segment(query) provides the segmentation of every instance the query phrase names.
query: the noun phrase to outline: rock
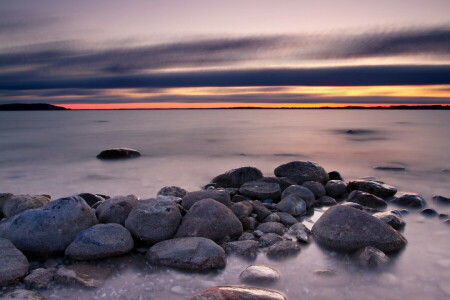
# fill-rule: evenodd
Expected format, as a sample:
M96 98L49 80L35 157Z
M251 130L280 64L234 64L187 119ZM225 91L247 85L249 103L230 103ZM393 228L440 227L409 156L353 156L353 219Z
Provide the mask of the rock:
M257 239L252 233L248 232L244 232L238 239L240 241L252 240L256 241Z
M237 188L224 188L224 190L228 192L230 194L230 198L231 198L238 194L239 193L239 189Z
M252 201L248 202L253 206L253 213L257 214L256 215L256 219L261 222L262 221L269 215L272 213L269 209L264 206L261 202L257 201Z
M398 197L394 197L393 199L387 199L390 203L405 207L414 208L421 208L426 206L427 205L425 200L421 195L413 193L408 194L405 193Z
M247 182L242 185L239 190L239 193L252 199L257 199L261 200L269 198L274 199L279 199L281 194L281 190L279 184L259 181L250 181L252 182Z
M338 180L331 180L326 183L325 187L327 195L331 197L336 198L340 197L346 193L347 189L347 185L344 181Z
M281 219L279 215L275 213L272 213L266 217L263 221L263 223L272 222L281 222Z
M290 179L285 177L264 177L260 179L258 179L258 181L270 183L277 183L280 187L281 192L282 192L287 188L292 185L295 185L296 183Z
M175 186L165 186L158 191L157 195L166 196L172 196L180 198L182 198L186 195L187 191L179 187Z
M286 258L290 256L298 254L301 250L299 244L296 242L288 240L285 240L277 242L276 243L268 247L267 252L267 256L270 258Z
M175 203L156 199L139 200L135 206L134 206L125 222L125 226L137 240L146 243L153 244L173 237L176 233L182 219L181 212Z
M443 221L444 224L449 225L450 225L450 219L447 219Z
M259 245L261 248L268 247L278 242L283 240L283 239L280 235L273 233L265 233L267 234L263 234L259 239Z
M111 270L107 269L107 268L94 265L80 263L61 267L57 269L54 277L56 281L64 284L77 285L88 288L97 288L101 286L109 275L111 274Z
M254 230L256 228L257 224L258 223L256 219L252 217L247 217L242 219L241 218L242 227L243 225L243 230Z
M3 218L3 208L4 204L9 198L13 196L13 194L9 193L0 193L0 219Z
M220 241L227 237L239 237L243 232L243 228L241 223L239 220L230 209L221 203L212 199L204 199L195 203L184 217L176 233L175 237L203 237L211 239L215 241Z
M325 184L329 179L328 173L319 165L317 163L306 161L294 161L289 163L278 166L274 171L275 175L278 177L286 177L292 180L298 184L301 184L306 181L316 181Z
M244 201L251 200L247 197L242 195L237 194L233 196L231 200L234 203L236 203Z
M212 199L228 207L232 205L229 193L223 190L199 190L201 191L190 192L185 195L182 200L182 205L184 209L189 210L193 205L194 204L199 201L207 198Z
M347 203L342 203L341 205L346 207L350 207L360 210L364 210L364 207L362 205L352 202L345 202Z
M3 286L25 276L28 271L29 265L27 258L16 248L10 240L6 239L0 238L0 286Z
M182 198L177 197L173 196L157 195L156 199L159 201L162 201L171 202L180 206L178 207L181 208L181 206Z
M31 209L40 208L44 206L50 202L50 198L46 196L42 195L13 195L7 199L4 203L3 208L3 215L7 218L18 214L23 211Z
M311 233L311 232L304 224L300 223L296 223L289 228L289 234L293 235L299 241L305 243L309 243L309 237Z
M285 227L280 223L276 222L269 222L265 223L262 223L257 226L257 230L259 230L263 232L264 233L275 233L279 235L283 235L285 231Z
M387 171L392 171L397 172L402 171L406 171L406 169L405 167L391 166L376 166L372 168L376 170Z
M81 197L77 196L73 196L52 201L44 207L39 209L27 210L13 217L8 219L4 222L0 223L0 236L11 240L17 248L23 252L31 254L42 255L62 253L75 238L79 232L92 226L97 224L97 219L93 211Z
M309 207L313 206L316 202L316 200L314 194L307 188L303 186L299 185L293 185L289 187L281 194L281 199L283 199L290 195L294 194L298 196L304 200L307 207Z
M138 197L134 195L130 195L126 196L117 196L106 200L99 205L96 210L96 214L98 218L101 223L115 223L119 224L124 225L127 218L132 209L138 201Z
M47 288L51 281L53 280L56 269L54 268L47 269L43 268L39 268L30 272L30 274L24 278L24 283L29 287L33 288L42 289Z
M298 220L293 217L293 216L288 213L284 212L276 212L275 214L279 216L280 220L280 221L283 225L288 226L292 225L298 222Z
M135 158L141 156L140 152L136 150L129 148L115 148L111 149L105 150L98 154L97 157L99 159L116 159L131 158Z
M203 271L213 269L224 268L226 264L226 255L224 250L210 239L199 237L189 237L185 238L176 238L160 242L150 248L146 255L148 261L153 264L195 271Z
M255 230L253 233L254 236L257 237L261 237L265 234L263 232L259 230Z
M220 286L218 287L206 288L195 294L190 300L287 300L287 297L283 294L279 292L272 290L260 288L243 286Z
M438 215L438 218L441 219L448 219L450 216L447 214L442 214L442 213Z
M377 267L379 266L388 264L390 260L383 252L376 248L368 246L360 250L354 255L355 259L359 262L359 264L365 267Z
M89 193L81 193L77 195L79 196L85 200L87 204L91 207L93 207L94 204L105 201L105 198L95 194Z
M329 177L329 180L338 180L343 181L343 177L341 175L338 171L332 171L328 173Z
M420 213L425 216L430 217L436 217L438 214L436 210L429 208L425 208L427 209L423 209Z
M317 269L316 271L315 269L313 273L316 275L326 277L324 276L329 277L336 276L337 274L338 273L334 270L326 269Z
M247 217L251 214L253 210L253 206L248 202L236 202L238 203L233 203L230 209L231 209L238 219L242 219Z
M377 248L384 252L390 252L402 249L407 243L406 239L399 233L387 224L365 212L349 207L341 205L336 205L328 209L313 226L312 231L315 241L324 247L332 250L348 252L354 251L369 246Z
M399 216L392 212L382 212L378 213L375 213L373 216L385 223L389 225L393 228L397 230L401 229L405 226L405 222Z
M433 198L432 199L438 203L443 204L450 204L450 198L449 198L442 196L433 196Z
M45 300L46 298L39 294L39 293L28 290L23 289L19 289L11 292L7 294L0 299L5 300Z
M302 215L306 213L307 206L305 201L297 194L289 194L289 195L283 198L276 206L278 210L291 214L293 216L298 216Z
M239 241L225 243L223 244L223 248L227 254L235 254L235 255L250 259L255 259L257 255L257 252L259 248L259 244L257 241L253 240L243 240Z
M211 180L211 183L217 184L221 187L226 188L240 188L244 183L257 180L263 177L262 172L258 169L254 167L240 167L242 168L233 169L228 171L223 174L217 176Z
M376 196L369 193L364 192L357 190L353 190L349 195L347 199L348 202L353 202L361 205L364 206L376 209L385 209L387 206L387 202L382 199Z
M68 247L65 252L65 255L73 259L80 260L91 260L104 258L122 255L128 253L133 249L134 243L133 239L129 231L121 225L112 223L110 224L98 224L92 227L78 233L76 238Z
M242 271L239 277L240 281L245 283L268 284L275 282L279 280L280 276L279 272L275 269L268 266L260 265L253 265L248 267Z
M329 196L324 196L320 198L319 198L318 202L318 206L332 206L337 204L337 201L333 198Z
M358 190L372 194L381 198L385 198L393 196L396 194L397 190L395 187L386 184L371 180L367 180L361 179L360 180L356 180L349 182L349 185L348 185L351 190Z
M302 185L303 186L309 189L314 195L316 199L319 199L321 197L326 195L326 191L324 186L321 183L313 181L305 181L307 182L303 182Z

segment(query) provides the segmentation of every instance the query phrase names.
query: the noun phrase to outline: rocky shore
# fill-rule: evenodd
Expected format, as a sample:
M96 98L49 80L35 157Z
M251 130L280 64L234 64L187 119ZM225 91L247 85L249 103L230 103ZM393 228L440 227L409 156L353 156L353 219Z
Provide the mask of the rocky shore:
M163 187L154 198L140 199L137 195L113 196L85 193L54 200L48 195L15 195L7 193L0 194L0 286L4 287L3 299L45 299L38 292L52 284L71 285L97 289L112 271L95 268L95 262L112 257L131 254L144 255L150 264L194 272L203 272L225 268L228 255L234 255L245 259L249 264L240 275L241 286L222 286L207 288L191 296L191 299L287 299L285 295L278 291L256 287L251 284L276 282L283 274L268 266L250 264L259 255L266 255L269 259L287 261L298 255L304 245L314 242L324 249L347 253L353 256L353 263L364 268L382 268L390 264L390 256L399 254L408 244L401 232L405 226L402 216L411 212L420 213L427 217L435 217L448 224L450 220L448 216L426 207L428 201L418 194L398 192L396 188L373 178L367 178L345 181L338 171L327 172L315 162L294 161L275 167L274 177L266 177L256 167L241 167L216 176L200 190L190 192L175 186ZM325 210L310 231L302 222L318 208ZM449 198L437 195L432 200L444 205L450 203ZM63 255L64 259L55 264L45 263ZM104 158L111 158L110 152Z

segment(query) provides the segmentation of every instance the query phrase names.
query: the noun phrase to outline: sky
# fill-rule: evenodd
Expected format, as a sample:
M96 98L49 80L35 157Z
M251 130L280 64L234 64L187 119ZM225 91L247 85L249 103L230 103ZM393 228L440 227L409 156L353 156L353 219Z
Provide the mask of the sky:
M49 103L70 108L134 108L261 107L315 107L320 106L426 104L450 104L450 1L446 0L339 0L239 0L218 1L214 0L129 0L125 1L113 0L15 0L0 2L0 103Z

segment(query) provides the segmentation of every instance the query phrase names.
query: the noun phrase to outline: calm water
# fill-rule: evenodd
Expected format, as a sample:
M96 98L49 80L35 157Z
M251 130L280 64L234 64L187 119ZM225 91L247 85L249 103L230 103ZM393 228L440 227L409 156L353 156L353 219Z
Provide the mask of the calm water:
M166 185L177 185L192 191L209 182L212 177L232 168L249 165L258 167L268 176L273 174L273 169L280 164L295 160L309 160L317 162L329 170L339 170L345 179L373 176L395 186L402 191L419 192L428 200L434 195L450 196L450 142L449 137L450 111L375 111L275 110L185 110L181 111L82 111L48 112L0 112L0 192L49 194L56 198L83 192L100 193L110 195L135 194L143 198L153 197L160 188ZM355 267L347 257L323 251L314 244L303 246L300 255L280 262L269 260L261 253L255 262L275 266L283 276L278 283L270 287L286 293L290 299L444 299L450 297L450 228L437 219L426 219L414 212L405 217L407 224L404 233L410 244L396 257L388 269L378 272L366 272ZM95 291L81 291L68 288L53 288L41 293L50 298L84 299L91 298L116 299L186 299L199 289L220 284L238 284L238 274L250 263L231 257L226 269L218 272L195 275L149 266L141 256L131 258L119 258L103 262L117 269L103 287ZM113 162L96 160L95 156L103 149L124 146L138 149L144 155L137 159ZM338 271L335 277L319 277L312 272L323 267ZM374 171L373 166L400 166L406 168L405 172ZM450 208L428 202L441 213L450 213ZM347 134L348 130L366 130L361 134Z

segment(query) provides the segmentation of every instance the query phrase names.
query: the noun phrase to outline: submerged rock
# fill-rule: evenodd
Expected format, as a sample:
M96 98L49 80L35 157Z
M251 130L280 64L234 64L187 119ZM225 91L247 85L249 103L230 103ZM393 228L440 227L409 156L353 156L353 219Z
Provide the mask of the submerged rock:
M287 258L294 255L298 254L301 250L299 244L296 242L288 240L285 240L277 242L276 243L268 247L267 252L267 256L270 258L280 259L281 258Z
M68 284L72 284L88 288L97 288L101 286L109 275L111 274L111 270L104 267L93 265L80 263L61 267L56 270L55 276L55 280L61 283Z
M30 274L24 278L24 283L28 286L33 288L42 289L47 288L50 283L54 278L55 273L56 269L54 268L47 269L43 268L39 268L30 272Z
M281 211L284 212L291 214L293 216L298 216L302 215L306 213L307 206L306 203L302 197L297 194L289 194L289 195L285 197L278 203L277 202L276 208Z
M405 238L399 233L387 224L365 212L349 207L341 205L337 205L328 209L313 226L312 231L315 241L321 245L332 250L350 252L369 246L375 247L385 252L390 252L402 249L407 243Z
M253 287L241 286L220 286L218 287L207 288L195 294L190 300L287 300L287 297L283 294L277 291L266 289Z
M387 202L380 198L372 194L364 192L357 190L353 190L349 195L347 199L348 202L352 202L360 204L360 205L372 208L379 209L385 209L387 206Z
M44 206L50 202L50 197L45 195L13 195L7 199L4 203L3 208L3 215L8 218L18 214L26 210L40 208Z
M228 207L231 207L232 203L230 198L230 194L224 190L199 190L201 191L190 192L185 195L182 200L182 205L184 209L188 210L197 202L204 199L212 199Z
M360 179L361 180L355 180L350 182L348 186L352 190L358 190L369 193L382 198L385 198L393 196L397 193L397 189L394 187L377 181Z
M365 247L356 253L355 253L354 257L359 263L361 265L365 267L371 267L371 268L380 266L388 264L390 261L389 257L386 256L383 252L376 248L368 246L369 247Z
M317 163L306 161L294 161L289 163L278 166L274 171L275 175L278 177L286 177L292 180L298 184L301 184L306 181L316 181L325 184L329 179L328 173L319 165Z
M224 250L210 239L199 237L189 237L185 238L176 238L160 242L150 248L146 255L148 261L153 264L195 271L203 271L213 269L224 268L226 264L226 255Z
M450 204L450 198L442 196L438 196L440 195L436 196L432 196L434 197L432 199L438 203L443 204Z
M420 213L425 216L430 217L436 217L438 214L436 210L429 208L425 208L427 209L423 209Z
M266 284L275 282L279 280L280 276L279 272L275 269L271 267L262 265L252 265L243 270L239 276L240 281L247 283Z
M5 300L44 300L47 299L38 293L33 291L23 289L19 289L11 292L7 294L0 299Z
M99 159L116 159L131 158L135 158L141 156L140 152L134 149L128 148L115 148L111 149L105 150L98 154L97 157Z
M10 240L6 239L0 238L0 286L3 286L13 281L21 278L25 276L28 271L29 265L27 258L16 248Z
M187 191L177 186L165 186L158 191L157 196L161 195L162 196L172 196L180 198L182 198L186 195Z
M392 199L388 199L389 202L400 206L412 208L421 208L427 206L426 201L421 195L413 193L409 193L409 194L404 193L399 196L400 197L395 197Z
M222 245L223 248L227 254L235 254L235 255L250 259L255 259L257 255L257 252L259 248L259 244L257 241L253 240L240 240L242 241L229 242Z
M130 195L126 196L117 196L106 200L99 205L96 210L96 214L98 219L101 223L115 223L119 224L124 225L127 218L132 209L138 201L138 197L134 195Z
M211 180L211 183L214 183L221 187L226 188L240 188L244 183L257 180L263 177L262 172L258 169L254 167L240 167L242 168L233 169L228 171L223 174L217 176Z
M340 180L331 180L326 183L325 187L327 195L331 197L336 198L340 197L346 193L347 189L347 185L344 181Z
M252 199L256 199L260 200L267 199L279 199L281 194L281 190L278 183L273 183L258 181L250 181L252 182L247 182L242 185L239 190L239 193Z

